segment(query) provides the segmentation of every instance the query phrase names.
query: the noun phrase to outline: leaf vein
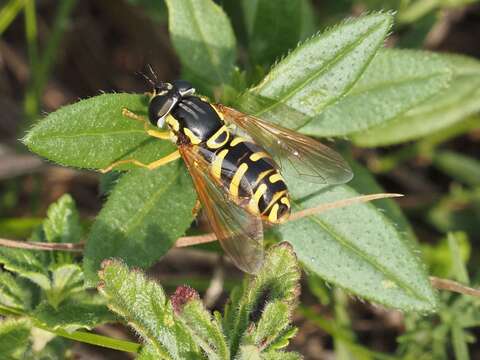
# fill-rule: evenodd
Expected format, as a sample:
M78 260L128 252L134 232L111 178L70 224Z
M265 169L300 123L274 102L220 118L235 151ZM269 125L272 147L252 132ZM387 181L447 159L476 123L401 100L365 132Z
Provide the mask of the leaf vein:
M353 48L370 35L378 27L372 26L372 28L370 29L357 39L346 47L341 51L334 57L328 60L323 66L302 82L297 84L284 94L281 98L274 102L269 106L256 113L255 116L258 116L270 110L279 104L283 103L290 98L296 94L298 90L303 88L316 78L320 76L328 70L335 64L343 58L347 52ZM339 98L342 95L339 95L332 98L335 99Z
M376 261L370 258L360 249L337 233L320 219L316 216L310 216L306 218L317 224L329 234L337 241L347 249L357 255L389 278L393 280L401 286L405 290L410 292L413 296L421 299L422 300L428 301L427 298L418 294L405 282L397 277L383 266Z

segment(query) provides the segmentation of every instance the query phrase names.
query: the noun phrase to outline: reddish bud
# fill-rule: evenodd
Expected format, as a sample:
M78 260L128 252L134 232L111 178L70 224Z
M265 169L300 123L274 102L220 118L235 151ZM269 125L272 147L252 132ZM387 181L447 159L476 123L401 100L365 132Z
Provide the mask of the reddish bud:
M183 308L189 301L196 300L200 299L200 297L196 290L188 286L184 285L185 286L180 286L176 289L175 293L171 295L170 299L174 310L177 315L182 312Z

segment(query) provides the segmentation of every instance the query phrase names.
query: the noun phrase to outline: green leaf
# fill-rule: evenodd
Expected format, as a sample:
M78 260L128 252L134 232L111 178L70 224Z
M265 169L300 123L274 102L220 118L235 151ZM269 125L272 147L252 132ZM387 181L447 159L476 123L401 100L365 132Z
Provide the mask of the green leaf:
M262 357L258 348L252 345L245 345L239 348L239 356L235 358L237 359L242 360L262 360Z
M229 349L226 343L220 324L213 320L211 315L205 308L200 299L194 299L187 302L180 313L178 315L182 322L192 335L195 341L206 353L209 359L223 359L227 360L230 359Z
M412 251L417 251L416 236L410 224L400 208L394 200L390 199L382 199L380 200L375 200L372 204L385 214L394 224L398 231L404 233L404 238L412 243L413 247ZM384 193L385 191L377 182L373 175L364 167L352 159L349 162L355 175L353 178L347 185L359 193L364 194Z
M42 223L42 219L34 217L15 217L11 218L6 218L0 219L0 231L3 237L8 238L27 238L31 235L32 231Z
M67 243L78 243L81 239L82 231L77 210L74 201L70 195L65 194L55 203L50 206L47 213L47 218L43 224L44 233L48 242Z
M359 80L344 97L324 110L321 114L311 119L309 123L300 130L306 134L318 136L343 136L366 130L392 120L396 116L427 100L447 86L451 74L448 65L440 55L419 51L388 49L379 52L372 61Z
M56 308L66 299L72 295L72 294L83 290L84 279L81 267L77 264L63 264L59 265L53 265L50 267L51 275L51 285L49 289L45 289L45 294L48 300L49 304Z
M469 284L468 275L466 271L465 266L469 259L471 254L471 246L466 233L462 232L457 232L448 234L447 238L442 239L434 244L429 244L427 243L421 244L423 257L428 265L429 274L439 277L448 278L452 278L465 284Z
M142 347L140 352L136 359L139 360L153 360L162 359L162 355L157 352L153 346L149 345L146 345Z
M453 233L449 233L447 237L448 242L449 254L451 259L452 267L452 272L455 279L462 283L469 285L470 281L468 273L466 266L466 261L463 260L461 244L461 240Z
M443 151L438 151L433 154L433 165L451 177L468 185L473 186L480 186L480 161L474 158L452 151L445 150Z
M469 360L470 358L467 341L467 337L464 329L457 325L453 323L452 332L452 342L456 360Z
M303 27L304 23L309 20L305 16L305 9L310 7L310 3L306 0L279 0L275 1L263 0L256 1L241 1L248 44L248 50L249 54L252 58L252 63L258 65L270 65L278 58L287 53L288 50L294 48L302 38Z
M134 158L147 163L155 160L176 149L170 141L163 141L151 137L146 134L142 123L122 116L121 111L125 107L138 114L146 115L147 98L141 95L123 94L104 94L63 107L47 116L36 124L23 140L30 150L54 162L64 165L82 168L93 169L105 168L117 160ZM123 165L120 169L133 169L133 165Z
M324 108L335 102L348 91L359 78L377 51L381 46L390 28L392 21L392 15L384 13L377 13L346 21L326 32L313 37L299 46L275 66L259 85L253 88L239 100L239 106L242 111L253 114L288 127L297 128L305 124L308 119L305 115L312 116L318 115ZM285 115L285 105L300 113L289 120Z
M173 45L184 68L197 79L200 84L205 83L213 85L228 83L231 76L236 55L236 40L229 19L220 7L210 0L166 0L169 14L169 30Z
M303 358L301 355L293 352L286 352L272 351L264 354L263 353L262 359L267 360L302 360Z
M381 127L374 128L367 132L354 136L354 141L359 145L372 147L396 144L421 138L448 127L479 111L480 111L480 62L466 57L455 55L436 55L449 65L453 72L451 81L448 87L427 101L410 109L406 113L398 115L395 119Z
M70 353L70 349L72 345L71 342L64 338L57 336L59 337L55 337L44 346L39 352L35 352L34 357L35 360L61 360L68 359L67 353ZM47 333L51 336L55 336L51 333ZM36 329L39 331L43 331L44 330Z
M96 273L102 260L111 257L118 257L123 259L127 264L136 266L147 267L157 260L169 250L177 238L183 235L193 220L192 210L196 197L189 175L180 162L174 162L152 171L146 170L136 170L122 176L93 225L86 245L84 263L85 276L89 285L94 285L96 278Z
M290 321L290 309L286 303L276 300L278 301L272 302L267 304L263 313L253 334L254 343L261 348L268 348L269 345L276 340L289 325Z
M286 223L278 228L278 232L282 239L292 244L299 259L310 271L314 272L327 281L346 289L359 296L388 306L408 311L435 311L437 304L437 299L417 254L412 247L412 241L407 239L405 233L399 231L393 222L372 204L364 203L328 211L321 214ZM358 196L358 192L347 186L328 187L310 184L306 187L306 183L296 177L289 180L289 186L294 202L294 211L312 207L342 199Z
M37 252L29 250L17 249L11 249L3 247L0 247L0 262L4 267L5 269L16 273L21 276L30 280L35 283L43 289L50 289L50 280L47 268L48 264L45 256L46 254L42 252Z
M4 320L0 322L0 352L2 359L9 360L22 359L29 345L30 329L30 325L28 321L23 319L13 320L12 318L8 320Z
M265 353L261 353L259 349L252 345L245 345L240 348L239 355L236 359L241 360L301 360L302 356L296 353L290 352L270 351Z
M141 335L145 342L152 350L159 359L199 359L199 353L190 336L176 319L171 304L167 301L163 289L152 281L148 281L143 274L137 271L131 271L124 265L116 261L109 260L102 263L103 268L99 275L101 282L98 287L99 291L107 300L109 308L128 320L129 324Z
M99 301L98 297L93 297L83 293L82 296L71 298L63 302L57 309L45 301L38 305L32 315L37 320L49 328L55 330L62 329L70 333L81 328L91 329L101 324L108 322L115 321L116 317L111 313L103 302Z
M264 263L261 269L255 277L249 277L242 287L233 291L229 302L226 307L223 327L229 343L232 356L236 355L240 345L249 345L239 343L250 323L257 323L261 318L266 306L271 302L280 301L286 305L290 313L296 305L300 289L299 288L300 270L291 246L287 242L273 247L267 252Z
M26 311L30 306L31 296L30 292L23 282L16 278L8 272L0 271L0 306L3 306L20 311Z
M432 225L439 231L443 233L451 231L463 231L469 234L474 239L478 233L478 221L480 214L480 188L475 188L472 190L460 187L452 187L452 191L440 198L428 212L425 216L428 222Z
M275 351L279 349L283 349L287 347L289 345L290 341L293 337L295 337L298 332L298 328L294 327L289 327L280 333L278 337L276 337L274 341L270 344L268 353Z

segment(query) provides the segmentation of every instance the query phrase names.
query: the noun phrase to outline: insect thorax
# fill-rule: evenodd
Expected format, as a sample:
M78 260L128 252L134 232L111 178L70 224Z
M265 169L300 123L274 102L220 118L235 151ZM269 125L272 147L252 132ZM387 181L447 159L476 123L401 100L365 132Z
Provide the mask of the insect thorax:
M190 96L182 99L178 104L171 112L166 121L171 128L176 133L180 133L184 135L189 139L191 143L195 145L207 143L215 145L217 139L222 142L226 141L229 135L228 131L225 131L225 134L219 134L219 130L225 128L224 123L212 105L195 96Z

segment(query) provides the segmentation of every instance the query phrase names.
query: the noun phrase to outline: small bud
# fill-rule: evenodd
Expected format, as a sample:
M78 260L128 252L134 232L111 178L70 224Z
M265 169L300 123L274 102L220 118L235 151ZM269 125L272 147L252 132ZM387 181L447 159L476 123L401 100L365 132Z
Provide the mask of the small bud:
M170 299L174 310L176 314L180 314L182 312L183 308L189 301L196 300L200 299L200 297L196 290L188 286L184 285L185 286L180 286L176 289L175 293L171 295Z

